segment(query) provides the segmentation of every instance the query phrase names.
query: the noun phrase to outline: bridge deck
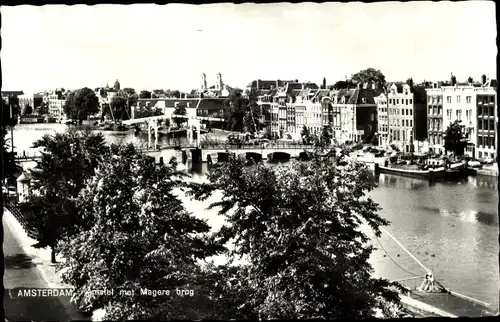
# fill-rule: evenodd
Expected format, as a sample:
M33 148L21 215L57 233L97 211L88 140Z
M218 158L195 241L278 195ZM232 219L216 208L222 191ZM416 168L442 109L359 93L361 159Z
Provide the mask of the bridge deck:
M122 123L127 125L134 124L138 124L154 120L159 120L175 118L189 119L206 120L208 121L223 122L226 120L222 118L205 117L201 116L192 117L184 115L177 115L174 114L170 115L163 115L134 119L122 121Z

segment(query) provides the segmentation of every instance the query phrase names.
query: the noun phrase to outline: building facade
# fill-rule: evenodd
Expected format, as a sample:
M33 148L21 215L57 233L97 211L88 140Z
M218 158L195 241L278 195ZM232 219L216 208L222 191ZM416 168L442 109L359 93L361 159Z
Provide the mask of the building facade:
M442 89L435 86L434 88L426 89L427 97L427 107L428 133L429 151L435 153L444 153L444 142L443 133L444 129L443 122L443 93Z
M389 142L388 131L389 127L388 122L388 105L387 96L383 93L382 93L374 99L377 106L378 122L378 144L382 146L388 146Z
M473 135L476 142L477 158L482 159L490 158L494 159L497 158L497 128L498 124L497 103L497 99L496 90L491 87L487 88L477 89L476 103L475 107L477 120L477 135Z
M445 84L441 83L434 83L431 89L426 89L428 104L428 133L430 146L437 152L444 153L444 133L450 124L458 120L464 127L464 134L467 139L468 143L464 153L470 157L482 159L487 158L496 158L497 140L496 134L498 117L497 112L497 93L495 80L486 81L483 75L483 81L480 83L457 83L455 77L451 77L451 81Z
M401 90L398 90L398 86L393 83L389 89L388 100L388 119L389 143L397 146L402 152L413 152L414 126L414 111L413 106L414 102L414 98L409 84L402 85Z

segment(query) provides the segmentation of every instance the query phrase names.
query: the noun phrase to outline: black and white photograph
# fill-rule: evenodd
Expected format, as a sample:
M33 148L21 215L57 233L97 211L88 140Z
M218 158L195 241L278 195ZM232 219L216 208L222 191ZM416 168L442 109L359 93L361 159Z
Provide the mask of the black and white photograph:
M4 321L63 321L337 319L459 317L493 317L499 314L500 282L499 270L497 48L496 6L494 1L388 1L384 2L210 3L31 5L1 5L1 143Z

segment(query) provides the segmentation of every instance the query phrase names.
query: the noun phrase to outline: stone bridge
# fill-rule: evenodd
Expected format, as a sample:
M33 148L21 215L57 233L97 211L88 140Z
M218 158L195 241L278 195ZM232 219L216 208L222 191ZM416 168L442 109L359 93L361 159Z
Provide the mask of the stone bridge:
M161 157L165 163L169 161L171 157L176 157L179 162L189 160L196 162L218 162L220 158L231 153L244 156L246 158L252 158L258 160L268 160L272 152L277 157L281 160L285 160L297 158L301 152L308 151L312 151L312 145L271 145L265 146L261 145L257 146L253 145L203 145L199 148L193 147L180 147L176 149L169 148L154 150L149 149L142 152L154 157L156 162L160 162Z

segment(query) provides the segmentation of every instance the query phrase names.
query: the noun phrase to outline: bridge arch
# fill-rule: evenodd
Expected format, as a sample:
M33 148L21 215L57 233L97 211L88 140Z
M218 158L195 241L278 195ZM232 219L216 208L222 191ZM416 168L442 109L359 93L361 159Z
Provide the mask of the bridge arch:
M262 161L263 157L261 153L255 152L246 152L245 156L247 161L248 161L252 160L257 163Z
M269 153L267 157L268 161L275 162L285 162L290 160L291 158L291 157L290 153L278 151L274 151L276 152Z

